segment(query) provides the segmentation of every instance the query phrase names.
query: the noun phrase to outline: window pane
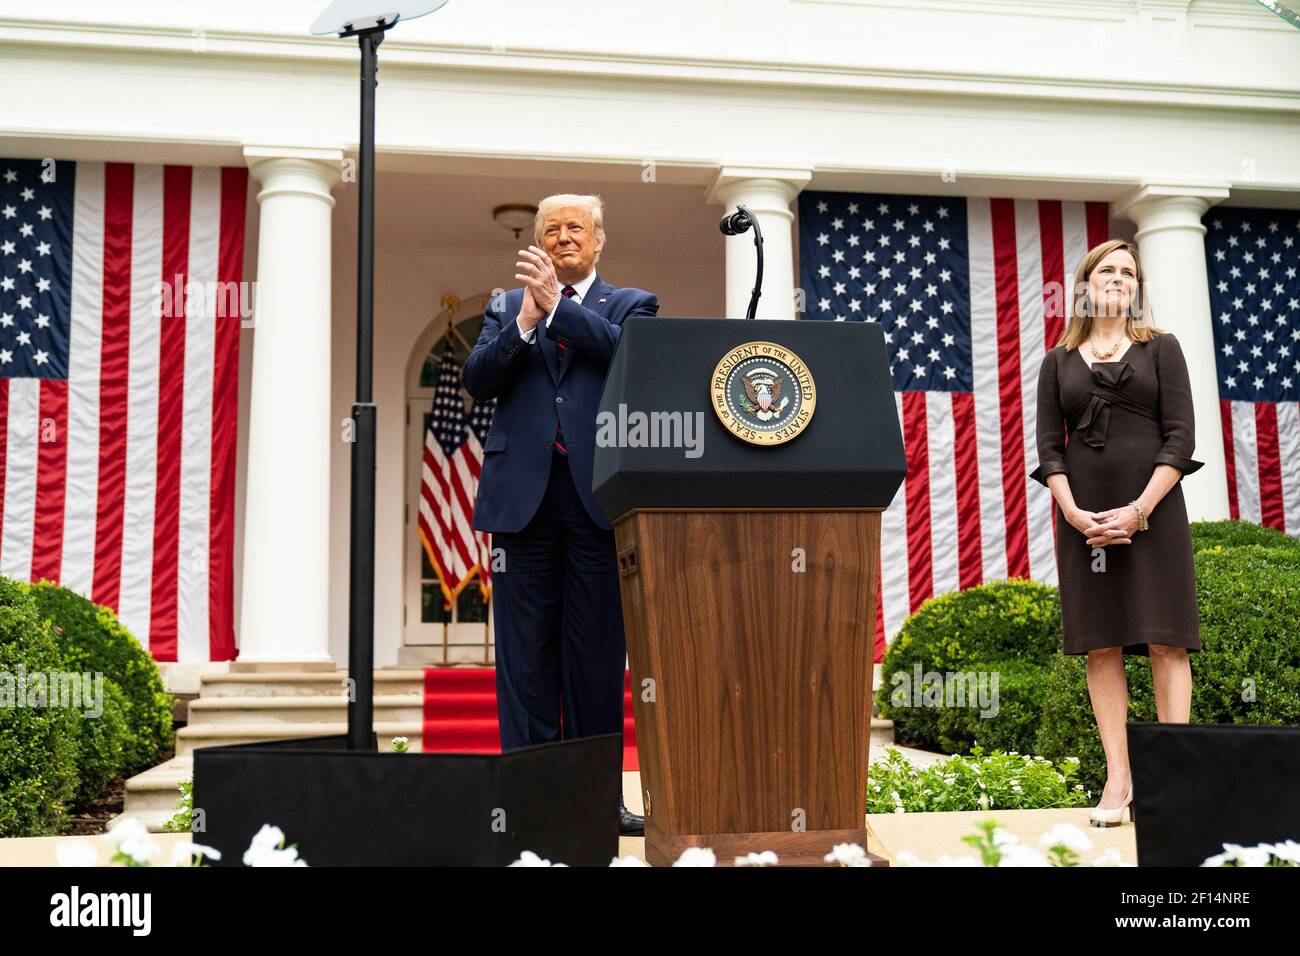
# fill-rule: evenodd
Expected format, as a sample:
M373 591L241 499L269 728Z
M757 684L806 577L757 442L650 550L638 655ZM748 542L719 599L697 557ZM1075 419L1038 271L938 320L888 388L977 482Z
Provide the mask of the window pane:
M488 615L488 604L482 600L482 588L477 577L463 589L457 599L457 622L462 623L486 623Z
M449 621L449 612L444 609L443 595L440 587L436 583L421 583L421 623L444 623Z

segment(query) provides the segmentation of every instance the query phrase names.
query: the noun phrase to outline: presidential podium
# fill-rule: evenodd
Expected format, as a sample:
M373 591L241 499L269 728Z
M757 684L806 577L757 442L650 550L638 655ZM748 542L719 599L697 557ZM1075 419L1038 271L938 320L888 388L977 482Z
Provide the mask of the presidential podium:
M596 500L614 525L646 822L646 860L667 866L689 846L709 846L723 865L751 851L774 850L784 864L819 864L836 843L866 844L865 813L881 518L907 471L882 327L866 323L636 317L624 324L598 412L593 487Z

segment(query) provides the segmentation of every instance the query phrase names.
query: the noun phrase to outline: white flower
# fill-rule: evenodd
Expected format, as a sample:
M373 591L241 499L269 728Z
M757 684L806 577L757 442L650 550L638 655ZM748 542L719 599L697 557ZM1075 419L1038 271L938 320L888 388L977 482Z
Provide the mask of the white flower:
M173 844L171 865L177 867L187 867L193 865L195 856L216 861L221 859L220 851L202 844L178 842Z
M737 856L734 861L734 865L738 867L743 866L773 866L778 865L779 860L777 854L773 851L767 850L760 853L752 852L743 857Z
M297 856L297 848L288 848L281 850L273 850L255 854L246 853L244 859L245 865L253 867L304 867L308 864Z
M648 867L649 865L646 861L631 854L620 857L612 858L609 867Z
M282 848L285 838L283 831L279 827L263 824L260 830L255 834L243 856L243 865L254 867L290 867L307 866L306 861L299 858L296 847Z
M542 858L534 852L529 850L524 850L518 859L507 866L510 867L541 867L564 866L566 864L553 864L548 859Z
M985 810L989 809L989 799L987 793L981 793L978 802L981 810Z
M901 806L896 806L892 812L896 814L901 813L905 813L906 811L905 807Z
M124 816L117 819L102 836L115 847L115 852L126 856L138 864L146 864L161 851L143 822L136 816Z
M1287 861L1300 865L1300 844L1293 840L1289 840L1282 843L1274 844L1272 848L1273 855L1278 858Z
M833 846L832 851L823 857L826 863L835 863L841 866L852 867L869 865L865 849L860 845L853 843L841 843Z
M991 839L994 845L999 847L1020 844L1019 836L999 826L994 828Z
M1129 866L1136 865L1125 862L1116 848L1111 847L1106 849L1102 855L1092 860L1089 865L1094 867L1111 866Z
M1029 867L1050 866L1051 864L1043 854L1031 848L1017 844L1010 844L1002 847L1002 853L998 865L1002 867Z
M272 850L279 848L285 840L285 836L282 830L278 827L267 824L264 824L251 840L248 852Z
M1223 844L1225 852L1210 858L1203 862L1201 866L1221 866L1229 862L1235 862L1242 867L1261 867L1267 865L1271 855L1266 845L1262 846L1247 847L1230 843Z
M671 866L678 867L716 867L716 857L712 849L705 847L688 847Z
M1087 852L1093 849L1093 845L1087 836L1078 828L1068 823L1057 823L1040 837L1039 846L1046 848L1062 845L1068 849L1077 853Z
M94 867L98 865L99 854L92 842L85 840L64 841L55 846L55 854L58 867Z
M405 744L409 743L409 739L404 736L397 736L392 738L392 743L399 743Z
M925 867L982 867L982 861L977 856L969 855L954 857L944 854L934 864L922 861L908 851L900 851L898 858L899 862L906 866Z

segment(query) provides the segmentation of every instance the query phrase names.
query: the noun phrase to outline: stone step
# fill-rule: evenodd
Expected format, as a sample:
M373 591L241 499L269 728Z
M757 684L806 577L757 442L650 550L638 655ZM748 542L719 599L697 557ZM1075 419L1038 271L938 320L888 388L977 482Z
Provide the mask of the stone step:
M161 832L163 822L173 816L180 798L179 786L182 781L191 780L193 775L192 755L171 758L165 762L126 780L123 814L140 816L152 832Z
M344 720L336 722L273 722L188 726L176 731L176 751L178 756L192 755L195 748L296 738L347 734L347 724ZM392 750L391 738L398 736L407 736L409 749L417 752L421 749L422 729L421 720L394 722L375 722L373 726L378 738L379 749L385 751Z
M201 679L200 694L202 698L223 697L273 697L336 696L343 693L345 679L349 676L346 671L265 672L204 674ZM374 671L375 695L418 694L423 693L423 672L418 669L387 669Z
M189 703L189 727L228 726L273 723L302 723L347 722L347 699L341 696L303 695L299 696L237 696L201 697ZM375 723L420 723L423 715L423 697L419 692L403 694L378 694L373 698Z
M871 721L869 747L885 746L892 745L894 738L894 725L892 720L873 717Z

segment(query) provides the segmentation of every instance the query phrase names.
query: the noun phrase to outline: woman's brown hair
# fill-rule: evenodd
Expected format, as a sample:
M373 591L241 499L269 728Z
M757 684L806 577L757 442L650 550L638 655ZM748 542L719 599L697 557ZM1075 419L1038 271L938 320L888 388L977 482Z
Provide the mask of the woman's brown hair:
M1125 334L1135 342L1147 342L1162 331L1154 326L1150 304L1146 301L1142 268L1137 246L1124 240L1112 239L1094 246L1082 259L1075 274L1072 314L1056 345L1065 347L1067 351L1078 347L1088 340L1092 330L1093 310L1088 290L1089 278L1101 260L1116 250L1127 251L1134 259L1136 288L1126 313Z

